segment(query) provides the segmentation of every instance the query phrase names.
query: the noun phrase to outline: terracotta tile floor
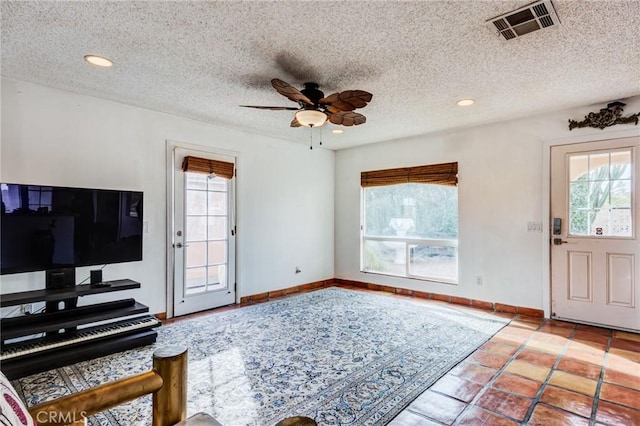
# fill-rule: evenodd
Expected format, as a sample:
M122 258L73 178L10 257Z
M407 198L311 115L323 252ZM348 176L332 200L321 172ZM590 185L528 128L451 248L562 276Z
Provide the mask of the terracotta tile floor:
M483 346L444 376L410 405L389 424L392 426L445 425L640 425L640 334L630 333L546 319L515 317L508 325ZM467 309L456 305L449 306L456 309Z
M640 334L539 318L532 318L495 313L495 315L511 319L510 323L485 344L445 375L415 400L391 422L392 426L474 425L539 425L543 426L588 425L640 426ZM478 310L439 301L411 298L424 303L443 304L458 310ZM340 287L403 298L411 297L340 285ZM239 309L239 304L215 310ZM164 323L182 320L177 318ZM190 316L206 315L207 312Z

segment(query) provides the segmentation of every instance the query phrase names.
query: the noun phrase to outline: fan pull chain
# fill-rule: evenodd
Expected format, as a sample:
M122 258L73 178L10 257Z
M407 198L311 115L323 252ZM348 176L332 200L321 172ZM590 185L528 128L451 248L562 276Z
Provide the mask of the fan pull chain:
M310 150L314 149L313 148L312 143L313 145L313 125L310 124L309 126L310 128Z
M319 145L322 146L322 128L321 126L319 133L320 131L320 138Z

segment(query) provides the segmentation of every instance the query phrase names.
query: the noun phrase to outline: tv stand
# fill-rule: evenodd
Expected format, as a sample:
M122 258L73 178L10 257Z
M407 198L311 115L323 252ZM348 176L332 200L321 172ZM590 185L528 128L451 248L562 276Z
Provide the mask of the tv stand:
M0 306L5 307L37 302L46 302L47 309L41 313L1 319L2 336L1 341L0 368L8 378L12 379L133 348L154 343L158 334L153 329L161 324L155 317L148 315L149 308L133 299L125 299L82 306L76 306L77 298L82 296L140 288L140 283L127 279L109 281L100 286L90 284L61 288L51 288L1 295ZM64 309L58 309L59 302L65 302ZM36 334L42 335L38 337L32 337Z

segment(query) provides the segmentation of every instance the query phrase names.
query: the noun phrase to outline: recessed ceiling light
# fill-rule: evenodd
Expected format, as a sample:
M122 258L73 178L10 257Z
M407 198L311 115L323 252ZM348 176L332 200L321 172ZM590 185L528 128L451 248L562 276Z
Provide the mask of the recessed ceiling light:
M340 134L344 133L344 130L340 129L334 129L333 128L332 133L336 134Z
M113 61L107 58L95 55L85 55L84 58L86 61L94 65L102 67L110 67L114 65Z
M458 106L469 106L474 104L476 102L472 99L462 99L461 101L460 99L457 103Z

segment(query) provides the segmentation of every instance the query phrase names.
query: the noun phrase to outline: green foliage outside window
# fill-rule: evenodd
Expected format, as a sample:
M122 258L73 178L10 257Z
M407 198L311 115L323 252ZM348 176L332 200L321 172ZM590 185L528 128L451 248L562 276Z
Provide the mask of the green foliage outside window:
M365 236L396 236L396 231L390 226L391 218L408 218L413 220L414 227L407 232L406 236L434 239L456 239L458 235L458 196L457 187L449 186L411 183L407 184L365 188L365 216Z
M629 179L622 179L628 172L628 164L618 164L620 165L603 166L584 174L570 184L570 233L574 235L590 235L593 224L602 208L609 208L609 206L624 207L630 207Z

